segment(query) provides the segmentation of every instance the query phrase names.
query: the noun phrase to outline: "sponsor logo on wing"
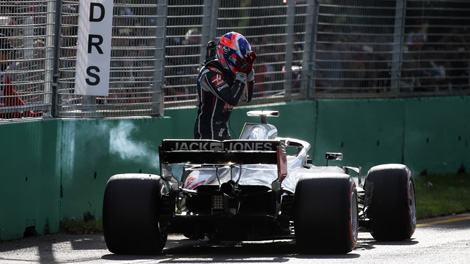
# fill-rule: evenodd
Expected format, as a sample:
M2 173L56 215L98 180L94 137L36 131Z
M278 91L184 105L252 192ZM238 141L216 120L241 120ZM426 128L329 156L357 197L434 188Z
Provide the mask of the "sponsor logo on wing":
M275 151L276 147L272 142L254 142L246 141L236 142L238 141L230 142L203 142L205 141L188 142L182 141L184 142L175 142L175 146L171 148L171 151L212 151L216 152L221 151Z
M220 86L225 83L221 75L218 74L211 79L211 80L214 85L219 86ZM224 88L220 87L219 89L219 91Z

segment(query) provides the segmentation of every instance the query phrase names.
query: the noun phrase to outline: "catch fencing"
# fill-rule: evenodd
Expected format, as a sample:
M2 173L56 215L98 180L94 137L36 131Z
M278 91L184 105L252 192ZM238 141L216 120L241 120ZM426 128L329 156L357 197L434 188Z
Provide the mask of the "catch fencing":
M258 55L255 64L255 84L253 104L329 98L389 98L468 95L470 90L470 1L463 0L262 0L231 1L225 0L114 0L109 96L84 96L75 94L75 80L79 0L62 1L50 0L46 1L3 1L0 10L0 31L2 35L2 74L0 115L1 121L48 117L93 118L127 116L162 116L164 109L197 105L196 86L198 71L205 59L207 41L219 39L225 32L236 31L244 34Z

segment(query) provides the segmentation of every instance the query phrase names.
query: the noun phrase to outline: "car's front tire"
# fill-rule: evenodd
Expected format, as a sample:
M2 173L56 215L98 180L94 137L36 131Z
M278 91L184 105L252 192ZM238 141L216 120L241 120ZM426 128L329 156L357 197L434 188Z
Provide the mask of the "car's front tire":
M301 178L297 184L295 194L294 224L296 242L298 247L302 252L313 253L346 253L352 251L356 245L358 230L357 205L357 193L355 184L353 180L349 175L339 174L324 174L326 175L306 177Z
M103 225L105 242L110 251L116 254L157 254L161 252L166 242L167 234L160 220L161 204L162 196L168 192L166 185L160 177L156 175L142 174L120 174L110 178L106 186L103 203Z

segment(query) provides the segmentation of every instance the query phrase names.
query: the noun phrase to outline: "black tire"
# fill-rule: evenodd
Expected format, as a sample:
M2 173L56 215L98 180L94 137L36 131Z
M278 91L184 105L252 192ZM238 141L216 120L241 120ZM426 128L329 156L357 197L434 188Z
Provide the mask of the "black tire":
M109 250L116 254L157 254L161 252L166 242L167 235L164 229L160 224L160 219L161 197L168 192L166 185L159 176L146 174L122 174L111 177L107 183L104 195L103 208L103 225L105 242Z
M365 192L366 217L370 219L371 234L377 241L398 241L411 238L416 228L416 205L415 186L413 178L410 171L407 166L400 164L385 164L370 168L364 184Z
M357 203L357 193L355 184L353 180L350 176L343 174L327 174L319 176L306 177L299 179L296 188L294 202L294 219L295 237L298 248L303 252L310 253L346 253L352 251L356 245L358 230Z

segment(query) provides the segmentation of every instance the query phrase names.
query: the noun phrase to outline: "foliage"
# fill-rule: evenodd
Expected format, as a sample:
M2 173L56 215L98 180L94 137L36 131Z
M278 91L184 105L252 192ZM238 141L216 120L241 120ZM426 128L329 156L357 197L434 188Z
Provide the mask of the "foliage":
M77 220L73 218L68 217L64 217L64 218L60 223L60 232L70 234L90 234L101 233L103 232L102 225L102 220L96 220L94 216L88 212L84 214L83 220Z
M416 177L415 181L416 185L417 213L419 219L448 215L466 212L470 212L470 174L437 175L423 175Z

